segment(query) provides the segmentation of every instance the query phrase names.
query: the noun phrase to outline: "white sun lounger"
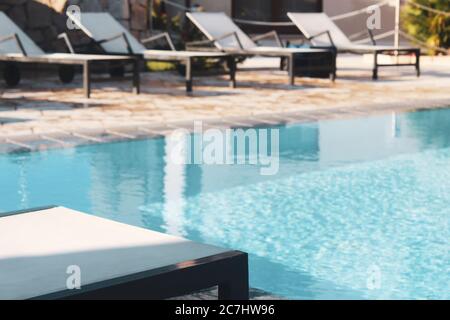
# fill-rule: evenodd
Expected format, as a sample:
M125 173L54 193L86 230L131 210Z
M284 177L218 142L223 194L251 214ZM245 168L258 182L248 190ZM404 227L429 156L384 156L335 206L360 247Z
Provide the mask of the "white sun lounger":
M139 94L139 84L140 86L138 63L136 58L128 56L110 55L91 55L67 53L55 53L47 54L34 43L11 19L2 12L0 12L0 62L4 62L5 65L3 71L4 77L8 86L15 86L19 84L20 80L20 70L16 65L23 63L50 64L60 66L59 73L62 82L67 83L72 81L75 73L74 66L82 66L83 70L83 81L85 96L89 99L91 92L91 66L95 63L124 63L133 65L133 75L132 79L134 92Z
M0 300L37 299L161 299L188 294L208 287L219 286L219 299L248 299L248 273L247 254L198 243L184 239L108 220L61 207L51 207L34 210L0 214Z
M83 32L102 48L104 52L110 54L137 55L148 61L172 61L183 62L186 66L186 91L191 93L193 76L192 71L192 63L194 59L202 58L221 59L227 60L229 68L230 80L230 86L235 88L235 70L234 57L224 53L216 52L180 51L176 50L168 34L164 33L147 39L143 39L141 43L121 24L108 13L81 13L80 18L68 14ZM164 36L169 45L171 50L148 50L143 43L148 43L156 40Z
M288 64L289 84L294 86L295 77L294 73L295 67L295 56L299 55L327 53L334 54L330 49L322 48L284 48L280 39L275 31L271 32L251 38L236 25L231 18L222 12L193 12L185 14L199 30L206 36L208 40L191 43L192 46L201 45L212 44L220 51L232 54L251 56L261 56L278 57L287 59ZM255 42L273 36L279 47L269 46L260 46ZM330 71L330 76L333 80L335 76L335 64Z
M359 44L351 41L329 17L324 13L295 13L289 12L288 16L292 21L300 30L307 39L315 46L332 46L336 48L338 52L364 54L368 53L374 55L373 79L377 79L379 67L415 66L417 74L420 77L420 48L387 46L377 45L369 29L368 32L372 40L372 45ZM402 63L380 64L378 61L378 54L399 55L409 55L413 54L416 58L414 63Z

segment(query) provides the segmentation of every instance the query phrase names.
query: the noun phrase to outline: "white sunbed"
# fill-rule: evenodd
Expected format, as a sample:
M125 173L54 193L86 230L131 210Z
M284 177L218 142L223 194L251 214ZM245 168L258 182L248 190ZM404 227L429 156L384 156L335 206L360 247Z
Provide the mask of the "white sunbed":
M220 51L238 55L261 56L265 56L285 58L288 62L289 84L293 85L295 80L295 56L311 54L314 55L328 53L334 56L334 52L326 48L284 48L279 37L275 31L251 38L236 25L231 18L222 12L192 12L185 14L199 30L206 36L208 40L191 43L191 45L204 45L209 43L214 45ZM279 47L271 46L260 46L255 42L270 37L274 37ZM335 64L329 67L330 77L334 80L336 68Z
M372 45L360 44L352 42L330 18L326 13L295 13L289 12L288 16L292 21L300 30L303 34L313 45L318 47L325 46L332 46L336 48L338 52L345 52L361 54L369 53L374 55L373 79L377 79L379 67L415 66L417 74L420 77L420 48L406 47L400 47L377 45L370 30L368 32L372 40ZM415 63L402 63L380 64L377 56L381 54L398 55L415 55Z
M220 59L227 60L229 68L230 82L231 87L235 88L235 68L234 57L224 53L216 52L180 51L176 50L171 40L169 35L165 33L145 39L140 42L121 24L108 13L86 13L82 12L79 18L69 14L69 17L78 25L80 29L104 50L107 54L137 55L148 61L154 60L157 61L172 61L183 62L186 66L186 92L192 92L193 69L193 60L201 58ZM143 43L148 43L156 40L164 36L169 44L171 50L148 50Z
M62 207L50 207L26 211L0 214L0 300L43 299L162 299L191 293L203 289L219 285L219 299L248 299L248 270L247 253L219 248L89 215Z
M92 55L68 53L46 53L40 48L4 13L0 11L0 62L4 62L3 74L7 85L12 87L18 85L20 81L20 70L17 65L23 63L49 64L60 66L59 73L62 82L67 83L72 81L75 73L74 66L82 66L83 70L83 83L85 96L89 99L91 92L91 66L95 63L120 63L133 65L133 87L135 93L139 93L139 72L137 59L129 56L109 55Z

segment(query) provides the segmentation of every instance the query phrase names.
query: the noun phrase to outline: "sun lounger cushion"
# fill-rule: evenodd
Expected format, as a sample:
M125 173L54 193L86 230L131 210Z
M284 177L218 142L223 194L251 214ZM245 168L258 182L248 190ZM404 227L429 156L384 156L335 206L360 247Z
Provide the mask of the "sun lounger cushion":
M341 30L329 16L325 13L290 13L287 15L307 38L313 37L311 43L316 46L330 46L331 44L330 39L326 33L316 37L315 36L325 31L329 31L335 47L340 51L349 51L365 53L370 53L379 50L410 49L412 48L401 47L397 48L390 46L370 45L353 43Z
M192 13L186 13L187 17L211 40L219 38L227 34L235 32L238 37L243 49L250 49L258 46L223 12L194 12ZM218 48L222 50L227 49L239 49L239 45L236 40L232 35L225 38L217 41L215 43Z
M352 46L352 42L348 38L328 16L327 14L323 13L288 13L288 16L306 37L311 37L315 36L324 31L329 31L333 40L335 47L347 46L345 47ZM311 40L312 43L317 46L330 46L331 44L329 38L325 33Z
M185 58L206 57L217 58L226 56L226 54L219 52L214 52L192 51L183 51L161 50L147 50L143 52L143 54L144 58L148 58L150 60L156 56L160 56L162 57L167 56L169 60L170 58L171 57Z
M81 18L78 20L72 16L73 21L91 38L98 42L107 39L114 37L121 34L125 34L130 44L132 50L134 54L142 54L146 49L130 32L108 13L81 13ZM128 54L127 45L123 38L118 38L111 41L103 42L101 45L104 50L109 53L122 54Z
M14 34L17 34L28 56L29 55L41 55L45 53L23 32L4 12L0 12L0 38L8 37ZM16 44L15 40L12 39L7 41L0 43L0 54L22 54L21 50Z
M112 221L60 207L56 208L8 216L0 218L0 299L25 299L66 290L67 268L73 265L81 267L81 286L89 284L184 262L225 252L227 250L148 230Z

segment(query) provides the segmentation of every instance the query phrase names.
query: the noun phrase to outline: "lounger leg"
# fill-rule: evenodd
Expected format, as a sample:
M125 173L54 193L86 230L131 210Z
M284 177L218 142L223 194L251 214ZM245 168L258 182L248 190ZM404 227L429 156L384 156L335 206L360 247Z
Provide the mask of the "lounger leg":
M332 66L331 81L334 82L335 82L337 75L337 50L333 50L332 55Z
M90 98L91 90L91 80L90 67L90 63L89 61L85 61L83 65L83 83L85 95L85 97L89 99Z
M233 263L229 265L227 269L227 273L230 277L225 281L219 284L218 289L218 300L249 300L249 289L248 266L248 257L246 253L240 256L233 259Z
M232 88L236 88L236 62L234 57L232 56L231 55L228 59L228 65L230 76L230 87Z
M375 80L379 79L378 78L378 52L375 52L374 55L374 66L372 79Z
M140 78L139 65L139 61L137 58L133 63L133 92L136 94L140 94Z
M290 86L294 86L295 84L295 77L294 73L295 65L294 56L292 53L288 58L288 66L289 80L289 84Z
M330 75L330 79L332 83L333 82L334 83L336 79L336 72L332 72Z
M416 67L417 77L420 77L421 73L420 64L421 53L420 49L415 52L416 58Z
M280 60L280 67L279 65L280 71L283 71L285 66L286 60L286 58L285 57L281 57Z
M186 91L187 93L191 93L192 91L192 60L193 59L190 58L186 59Z
M9 63L5 63L4 67L3 68L3 76L6 83L8 87L13 87L17 86L20 82L21 78L21 72L19 67L18 64L14 63L15 62L11 62Z

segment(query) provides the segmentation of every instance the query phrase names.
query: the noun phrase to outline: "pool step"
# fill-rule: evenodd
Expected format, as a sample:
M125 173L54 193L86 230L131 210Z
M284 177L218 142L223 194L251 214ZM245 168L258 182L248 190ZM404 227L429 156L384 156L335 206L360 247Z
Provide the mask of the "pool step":
M217 300L218 294L217 287L204 290L189 295L168 299L171 300ZM285 298L280 297L262 290L253 288L250 288L250 300L285 300Z

